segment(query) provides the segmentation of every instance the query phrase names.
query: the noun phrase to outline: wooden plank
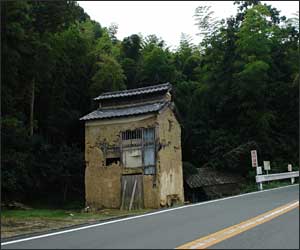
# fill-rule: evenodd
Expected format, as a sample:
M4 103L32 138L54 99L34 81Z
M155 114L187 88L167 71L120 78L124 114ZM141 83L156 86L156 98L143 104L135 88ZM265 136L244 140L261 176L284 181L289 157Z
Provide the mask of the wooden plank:
M125 208L128 209L129 209L130 199L133 187L132 179L130 175L126 176L123 177L126 178L127 182L127 187L128 187L125 193Z
M132 193L129 207L129 212L131 210L133 202L135 191L137 183L137 182L136 178L135 180Z
M122 180L125 179L124 182L122 194L121 209L122 211L124 207L124 205L125 194L127 181L126 179L122 177Z
M137 177L139 178L138 185L138 191L139 189L138 196L138 209L142 209L143 207L143 176L141 175Z
M121 189L122 187L121 194L121 204L120 209L123 210L127 210L140 209L144 207L143 192L143 175L139 174L135 175L123 175L121 181Z

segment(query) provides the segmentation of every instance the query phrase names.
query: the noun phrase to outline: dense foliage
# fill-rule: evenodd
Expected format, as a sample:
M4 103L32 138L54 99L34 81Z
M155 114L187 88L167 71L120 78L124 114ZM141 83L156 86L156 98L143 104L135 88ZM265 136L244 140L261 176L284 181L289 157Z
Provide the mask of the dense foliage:
M280 16L279 11L258 1L236 1L238 14L222 21L213 18L209 6L196 8L195 18L203 39L200 45L194 45L189 37L183 34L178 48L172 52L163 40L154 35L144 37L134 34L120 41L116 38L117 26L104 27L92 20L76 2L70 1L51 2L47 1L2 1L1 5L2 87L1 100L2 124L1 137L2 199L37 200L50 200L59 204L68 201L84 199L84 126L78 119L95 108L92 98L103 92L170 82L174 85L173 97L181 116L182 128L182 145L185 174L195 173L195 167L208 166L240 172L247 176L251 175L250 152L254 147L259 150L259 161L268 160L278 169L285 170L288 162L298 167L299 137L299 31L297 21Z

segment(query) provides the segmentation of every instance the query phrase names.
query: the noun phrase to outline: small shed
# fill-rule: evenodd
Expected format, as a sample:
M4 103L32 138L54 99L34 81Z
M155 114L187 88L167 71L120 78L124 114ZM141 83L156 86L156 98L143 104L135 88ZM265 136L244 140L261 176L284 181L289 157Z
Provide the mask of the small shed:
M98 105L97 109L81 118L85 123L85 160L86 164L85 181L86 205L92 208L120 208L124 209L157 208L171 205L175 203L184 203L183 192L182 158L181 153L181 128L177 118L176 110L171 96L172 86L169 82L157 85L134 89L104 93L94 99Z
M197 173L186 177L184 181L185 197L186 200L192 202L196 202L228 196L238 194L240 190L240 185L246 180L238 174L221 171L216 170L212 168L206 167L201 168L197 168Z

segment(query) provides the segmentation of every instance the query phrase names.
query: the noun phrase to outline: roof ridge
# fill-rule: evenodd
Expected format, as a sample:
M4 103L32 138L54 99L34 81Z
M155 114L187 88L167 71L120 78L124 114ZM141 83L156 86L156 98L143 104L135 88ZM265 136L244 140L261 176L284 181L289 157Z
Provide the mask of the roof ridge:
M118 97L119 94L127 94L132 93L132 95L140 94L137 92L142 92L148 90L158 91L162 90L164 90L159 88L164 88L168 89L172 87L172 85L168 82L165 83L143 87L131 89L116 91L106 92L93 99L95 100L106 99L111 98ZM134 93L135 92L137 93Z

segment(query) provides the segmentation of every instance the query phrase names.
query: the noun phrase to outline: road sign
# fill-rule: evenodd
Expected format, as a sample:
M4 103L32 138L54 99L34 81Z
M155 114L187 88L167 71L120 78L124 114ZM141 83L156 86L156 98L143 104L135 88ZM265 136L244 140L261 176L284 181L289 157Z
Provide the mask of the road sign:
M258 166L257 155L257 151L255 150L251 150L251 157L252 163L252 167L257 167Z
M261 175L262 173L262 167L258 166L257 169L257 175Z
M264 166L264 170L266 170L266 171L271 169L270 166L270 161L263 161Z

